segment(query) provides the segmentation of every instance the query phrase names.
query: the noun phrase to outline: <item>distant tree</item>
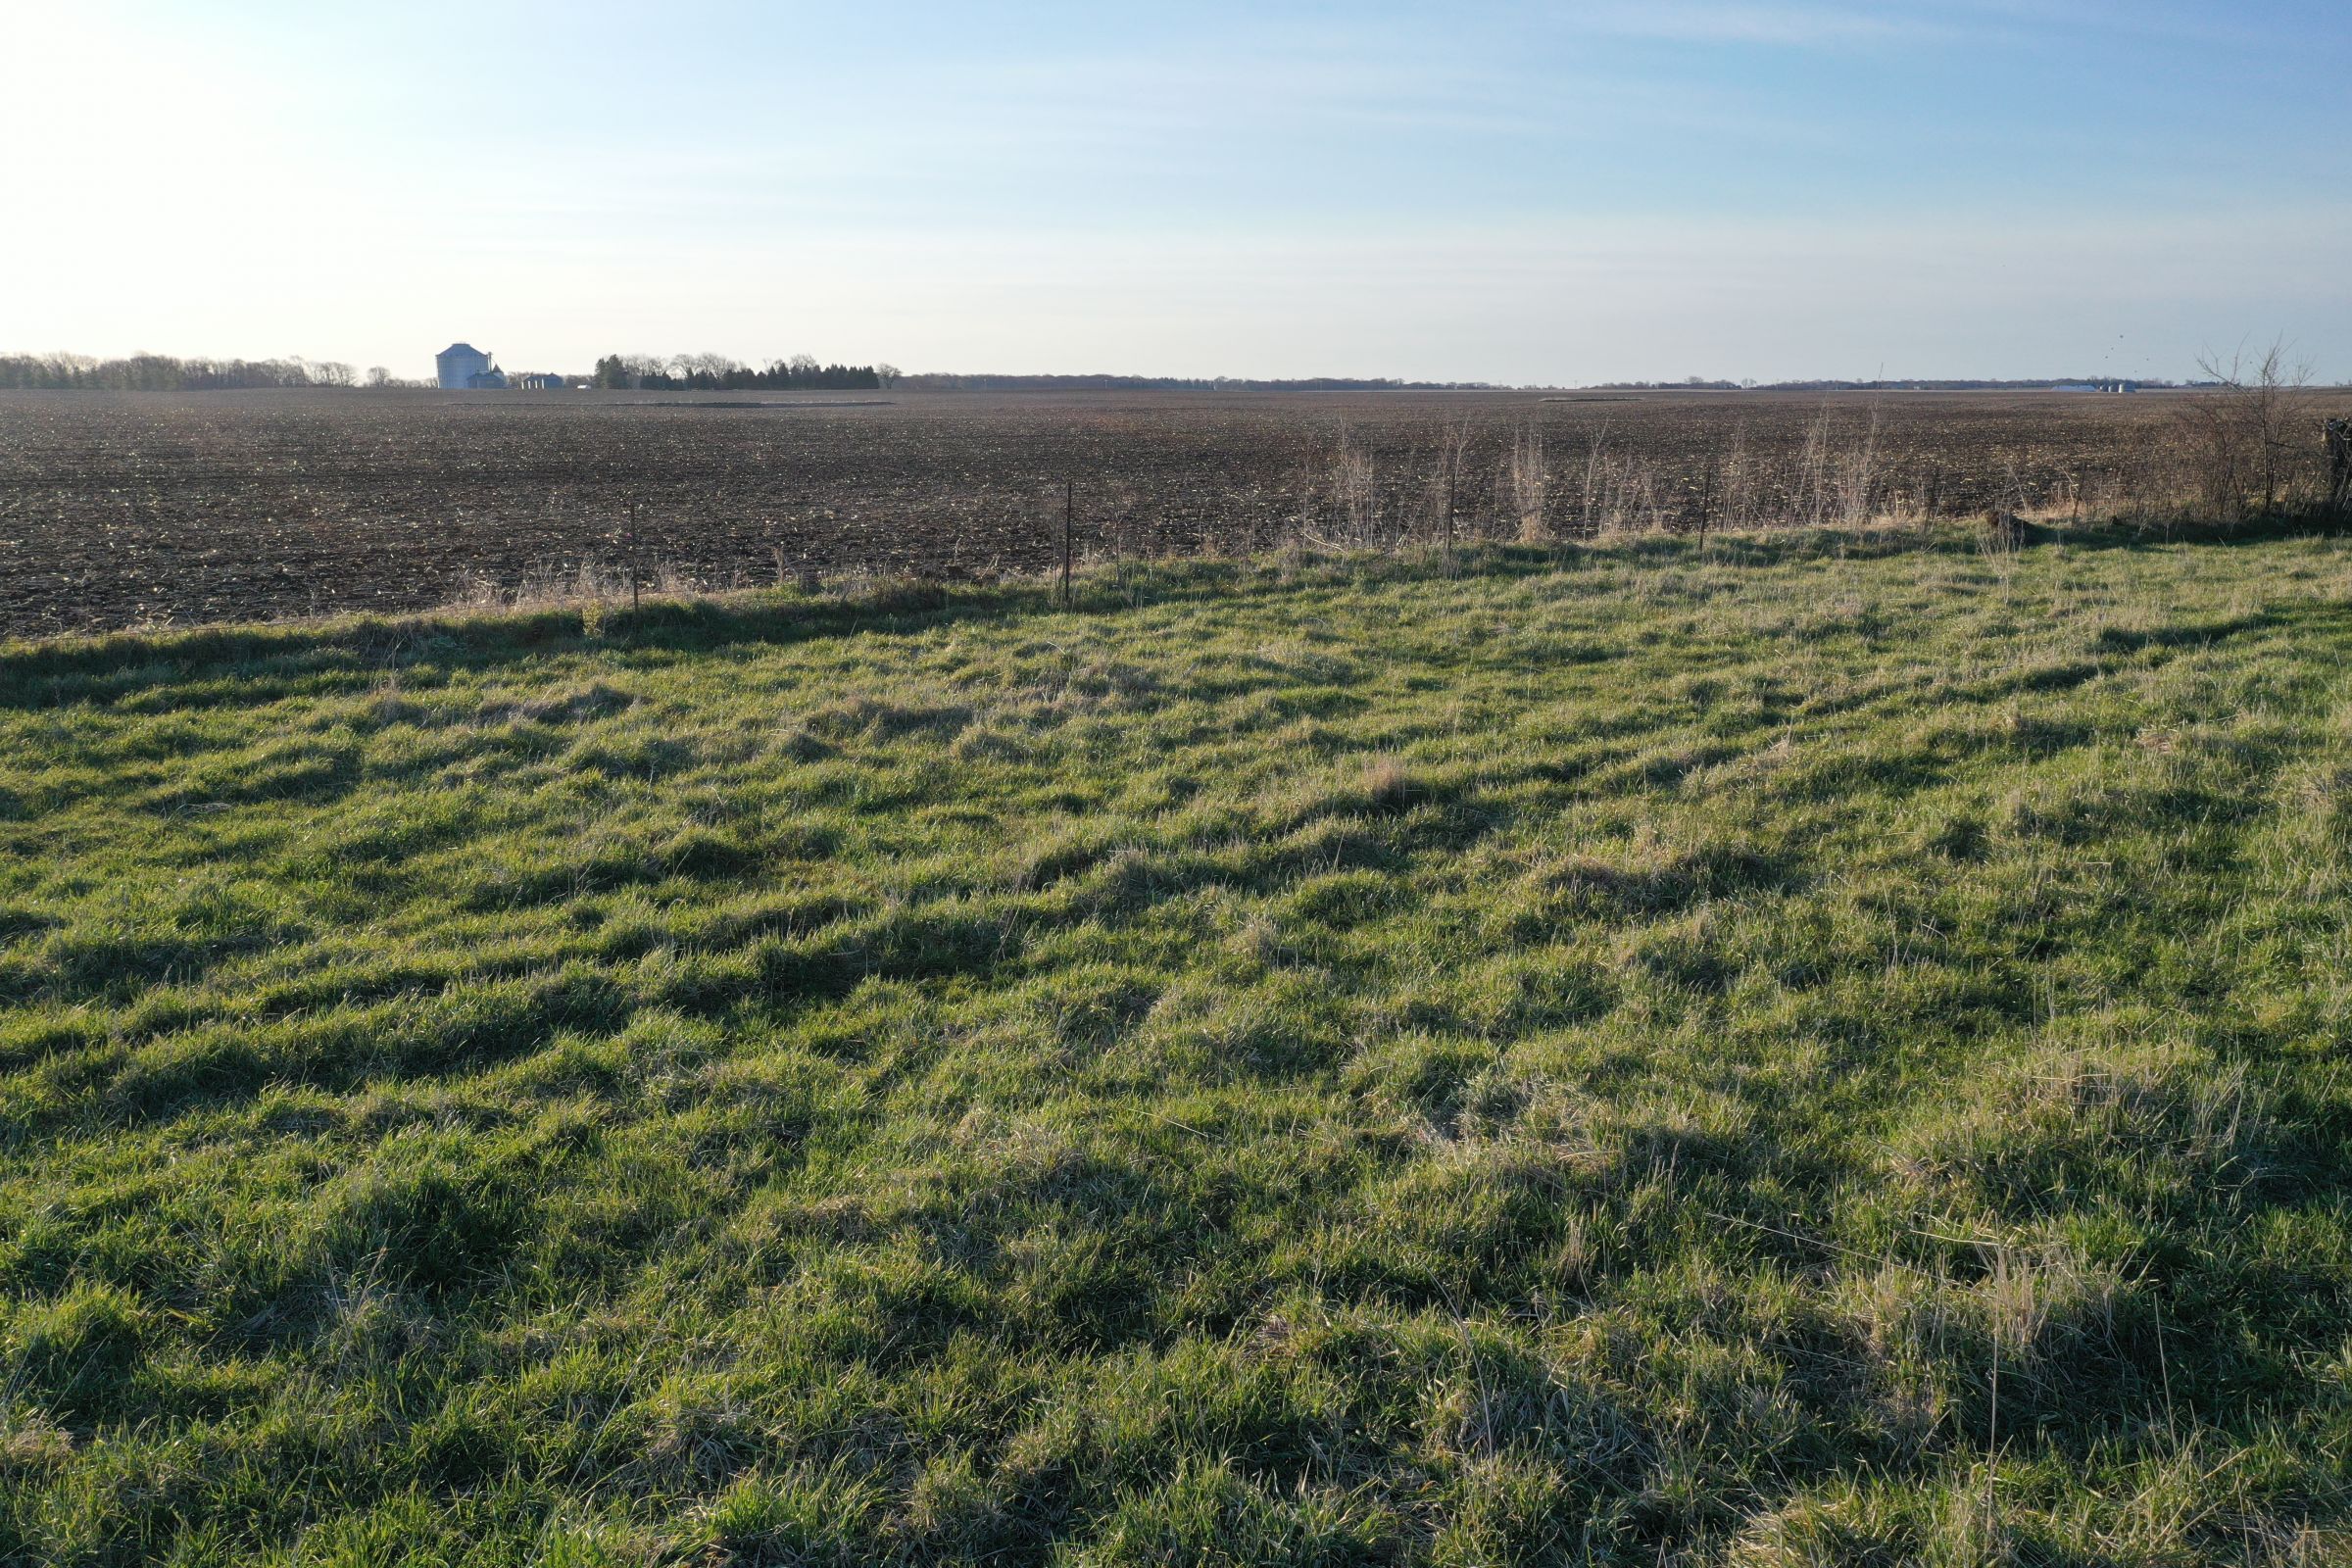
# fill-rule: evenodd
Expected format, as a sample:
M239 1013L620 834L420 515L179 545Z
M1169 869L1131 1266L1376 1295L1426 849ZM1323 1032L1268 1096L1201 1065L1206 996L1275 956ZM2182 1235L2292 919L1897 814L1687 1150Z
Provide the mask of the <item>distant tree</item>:
M180 391L353 385L357 373L344 362L310 362L299 359L253 361L183 360L147 353L108 362L70 354L0 356L0 386L47 390Z
M382 388L390 385L392 378L388 367L376 366L368 368L367 375L367 385L371 388Z
M707 352L680 356L675 363L675 371L690 390L724 390L731 376L743 368L726 356Z
M897 381L902 374L896 368L820 363L807 353L769 361L756 368L723 355L709 352L668 358L609 355L597 361L590 384L600 388L710 391L877 388Z

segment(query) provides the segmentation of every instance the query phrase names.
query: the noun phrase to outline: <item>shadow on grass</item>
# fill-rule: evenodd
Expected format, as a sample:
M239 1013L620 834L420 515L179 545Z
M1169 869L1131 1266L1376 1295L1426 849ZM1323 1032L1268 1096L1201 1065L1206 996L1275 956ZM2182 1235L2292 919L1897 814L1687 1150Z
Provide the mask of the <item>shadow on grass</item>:
M234 694L183 693L185 707L243 702L323 675L384 671L421 662L475 671L556 653L615 650L696 654L745 644L784 644L855 633L916 634L941 626L1048 614L1101 615L1164 605L1246 598L1316 586L1417 583L1452 578L1526 579L1579 566L1695 565L1763 568L1830 560L1877 560L1911 554L1976 558L1978 533L1962 525L1934 528L1799 529L1750 534L1650 534L1544 545L1480 544L1458 551L1450 563L1435 552L1317 558L1286 570L1271 558L1171 558L1080 578L1075 603L1064 610L1049 584L958 585L892 579L841 598L813 598L772 590L653 602L637 608L563 605L505 611L450 610L410 614L117 632L0 644L0 708L32 709L119 701L144 691L206 679L236 681ZM2261 542L2344 532L2340 519L2298 519L2155 532L2119 525L2025 529L2023 545L2132 551Z

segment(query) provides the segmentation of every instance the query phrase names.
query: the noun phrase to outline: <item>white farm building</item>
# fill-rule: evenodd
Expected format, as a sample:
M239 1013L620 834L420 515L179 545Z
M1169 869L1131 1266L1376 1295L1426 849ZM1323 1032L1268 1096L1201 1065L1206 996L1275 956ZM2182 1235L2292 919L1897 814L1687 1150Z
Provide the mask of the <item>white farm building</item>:
M492 356L465 342L453 344L436 356L438 386L455 390L504 388L507 383L505 374L499 370Z

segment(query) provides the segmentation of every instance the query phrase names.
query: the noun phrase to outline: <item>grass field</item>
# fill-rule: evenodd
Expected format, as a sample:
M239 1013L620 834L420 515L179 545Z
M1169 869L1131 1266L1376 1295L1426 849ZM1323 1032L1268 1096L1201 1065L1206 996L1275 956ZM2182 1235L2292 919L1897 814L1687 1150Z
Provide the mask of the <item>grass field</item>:
M1092 580L1068 612L1023 591L906 591L15 645L0 662L0 1559L47 1564L1234 1563L2343 1562L2352 1508L2352 542L2038 543L2016 554L1828 534L1475 553L1463 561L1174 565Z

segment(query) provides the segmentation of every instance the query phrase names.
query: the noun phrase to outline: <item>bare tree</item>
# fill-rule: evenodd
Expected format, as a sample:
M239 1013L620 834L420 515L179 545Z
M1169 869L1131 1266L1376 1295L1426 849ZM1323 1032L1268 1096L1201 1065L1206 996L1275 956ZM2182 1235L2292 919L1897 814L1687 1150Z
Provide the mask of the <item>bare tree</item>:
M371 388L382 388L390 385L392 378L388 367L376 366L368 368L367 372L367 385Z
M2233 522L2274 514L2295 496L2306 444L2295 437L2309 418L2309 364L2289 361L2283 337L2252 359L2242 347L2226 361L2210 353L2198 359L2204 384L2180 405L2199 499L2216 520Z

